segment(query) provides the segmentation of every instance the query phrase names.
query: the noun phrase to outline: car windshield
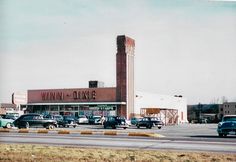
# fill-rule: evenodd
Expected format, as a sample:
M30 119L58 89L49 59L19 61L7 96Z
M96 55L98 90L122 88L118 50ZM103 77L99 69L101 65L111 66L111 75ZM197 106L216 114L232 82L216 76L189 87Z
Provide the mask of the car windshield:
M88 118L84 115L79 115L78 118Z
M61 116L54 116L56 120L57 119L63 119L63 117Z
M64 119L67 120L73 120L75 119L71 116L64 116Z
M236 116L229 117L228 115L228 117L224 117L223 120L224 121L236 121Z

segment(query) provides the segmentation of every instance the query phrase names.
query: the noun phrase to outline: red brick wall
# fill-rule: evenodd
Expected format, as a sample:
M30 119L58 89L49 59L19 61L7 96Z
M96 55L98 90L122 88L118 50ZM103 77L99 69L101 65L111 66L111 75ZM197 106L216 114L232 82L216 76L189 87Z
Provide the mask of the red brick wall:
M124 102L126 102L126 105L119 106L118 109L118 115L123 115L124 113L127 118L128 118L130 113L134 113L134 51L135 41L132 39L123 35L124 36L118 36L117 39L117 44L116 65L116 77L117 89L116 91L117 101Z
M28 103L51 103L58 102L56 103L81 102L116 102L116 88L76 88L74 89L55 89L35 90L28 90Z

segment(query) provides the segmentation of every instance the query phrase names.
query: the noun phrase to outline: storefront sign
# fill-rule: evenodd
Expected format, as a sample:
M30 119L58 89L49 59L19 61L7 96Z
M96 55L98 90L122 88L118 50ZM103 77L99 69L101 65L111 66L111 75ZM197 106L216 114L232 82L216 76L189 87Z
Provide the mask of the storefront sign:
M73 91L73 99L76 100L82 100L80 99L85 100L96 99L96 91L95 90L91 91L87 90L85 91Z
M66 98L73 98L73 100L92 100L90 99L95 100L96 98L96 91L94 90L91 91L87 90L82 90L80 91L73 91L72 94L66 93L66 94L63 92L41 92L41 96L43 101L62 101Z
M63 100L64 98L64 93L62 92L42 92L41 94L42 100L46 100L50 101L53 100L51 101L56 100Z
M98 105L98 110L108 111L113 110L114 110L113 106L107 105Z
M74 102L72 103L81 102L116 102L116 90L115 86L110 88L84 88L64 89L52 89L32 90L28 90L27 95L28 103L67 103Z

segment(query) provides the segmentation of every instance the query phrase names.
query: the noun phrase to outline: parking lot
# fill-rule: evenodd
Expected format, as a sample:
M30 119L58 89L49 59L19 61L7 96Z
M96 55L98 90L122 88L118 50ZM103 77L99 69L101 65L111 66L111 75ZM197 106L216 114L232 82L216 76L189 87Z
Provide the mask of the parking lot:
M107 131L111 130L119 132L142 132L155 133L163 135L167 137L205 137L209 136L210 137L214 136L218 136L217 131L216 133L217 125L218 124L184 124L174 125L164 126L160 129L156 128L158 127L153 127L152 129L142 128L138 128L134 125L131 125L129 128L125 129L121 128L113 129L110 128L106 129L101 125L96 125L80 124L75 128L71 127L67 128L62 127L58 128L55 128L55 130L59 130L78 131L84 130L95 131ZM41 129L43 128L30 128L30 130ZM12 129L16 129L18 128L14 128Z

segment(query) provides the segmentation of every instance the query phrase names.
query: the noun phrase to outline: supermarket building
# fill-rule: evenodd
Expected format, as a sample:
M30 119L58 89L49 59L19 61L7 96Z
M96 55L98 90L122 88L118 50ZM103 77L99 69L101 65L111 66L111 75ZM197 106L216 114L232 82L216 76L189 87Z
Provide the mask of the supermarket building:
M84 115L90 116L93 115L102 115L106 116L111 115L116 115L123 116L129 119L134 116L144 116L148 115L157 116L167 124L173 124L187 122L187 100L181 96L169 96L146 93L135 92L134 81L134 53L135 41L127 36L122 35L117 37L116 69L116 87L104 87L102 82L96 81L89 81L89 88L54 89L28 90L27 97L27 112L44 113L67 115L75 115L73 116Z

